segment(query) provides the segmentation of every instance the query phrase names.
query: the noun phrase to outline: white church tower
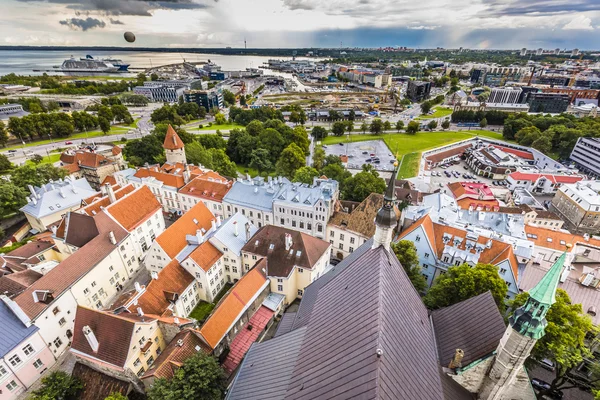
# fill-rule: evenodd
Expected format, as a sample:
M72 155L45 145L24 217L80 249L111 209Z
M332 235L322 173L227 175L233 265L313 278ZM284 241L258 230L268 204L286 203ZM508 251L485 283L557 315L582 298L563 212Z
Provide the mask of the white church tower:
M175 130L169 124L163 145L166 155L166 162L172 164L177 163L181 163L185 164L186 160L185 151L183 142Z

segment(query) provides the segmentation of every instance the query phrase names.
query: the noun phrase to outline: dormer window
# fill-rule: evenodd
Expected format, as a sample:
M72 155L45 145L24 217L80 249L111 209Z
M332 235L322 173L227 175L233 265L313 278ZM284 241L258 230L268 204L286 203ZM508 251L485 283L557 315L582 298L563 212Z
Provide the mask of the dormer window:
M47 290L35 290L32 295L33 295L34 302L39 303L43 303L47 304L51 302L53 298L52 293L51 291Z

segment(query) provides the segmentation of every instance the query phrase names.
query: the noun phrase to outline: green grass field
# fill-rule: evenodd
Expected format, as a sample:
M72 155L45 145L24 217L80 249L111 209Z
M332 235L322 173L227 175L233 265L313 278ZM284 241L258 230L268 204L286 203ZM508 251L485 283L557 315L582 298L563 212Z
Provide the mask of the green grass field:
M399 172L398 176L405 178L417 176L420 157L423 151L438 147L463 140L469 139L476 135L502 140L502 135L498 133L482 130L462 131L448 131L420 132L415 135L409 135L405 133L386 133L379 135L370 135L356 134L350 135L350 142L357 142L380 139L384 140L391 152L395 154L398 160L405 156ZM322 141L322 144L328 145L332 144L343 143L347 142L347 136L338 137L334 136L329 136Z
M50 154L49 158L48 156L43 157L43 159L40 164L53 164L58 161L59 161L60 157L61 154L58 153L54 154ZM26 164L33 165L37 165L30 160L28 160L27 159Z
M434 109L434 113L430 115L423 115L417 118L418 119L429 119L446 117L451 115L453 111L452 109L443 107L439 107Z
M242 125L234 124L222 124L220 125L214 124L211 126L205 125L204 124L202 128L198 129L197 127L195 128L189 130L191 131L203 131L212 130L229 131L232 129L239 128L243 128L243 126Z

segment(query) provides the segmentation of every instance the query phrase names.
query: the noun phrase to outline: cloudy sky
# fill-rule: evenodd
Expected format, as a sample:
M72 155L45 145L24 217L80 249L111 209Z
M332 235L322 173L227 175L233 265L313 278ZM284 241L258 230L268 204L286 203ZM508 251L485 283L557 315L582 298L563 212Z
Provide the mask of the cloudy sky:
M89 45L128 46L122 37L124 31L133 31L137 37L136 46L179 47L243 47L245 37L249 47L333 47L345 46L373 47L386 46L498 48L563 48L600 49L600 0L298 0L0 0L0 45Z

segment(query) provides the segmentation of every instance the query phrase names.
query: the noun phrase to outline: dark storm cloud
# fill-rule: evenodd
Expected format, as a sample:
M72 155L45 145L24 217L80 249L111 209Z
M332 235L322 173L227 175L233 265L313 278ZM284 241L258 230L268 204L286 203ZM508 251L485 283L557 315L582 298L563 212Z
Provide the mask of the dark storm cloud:
M74 30L79 30L86 31L90 29L99 28L103 28L107 25L104 21L94 18L89 17L85 19L77 18L72 18L60 21L60 25L65 25Z
M485 13L497 16L505 15L510 16L526 15L529 16L544 16L558 14L593 11L600 11L600 3L596 0L536 0L524 2L520 1L512 2L493 0L486 0L483 2L489 6L486 10Z
M183 9L200 9L207 8L208 6L196 0L83 0L79 1L73 0L44 0L43 2L66 5L70 8L82 12L99 12L108 15L123 15L146 16L151 16L151 11L158 9L172 9L176 10ZM39 2L42 0L18 0L24 2Z

